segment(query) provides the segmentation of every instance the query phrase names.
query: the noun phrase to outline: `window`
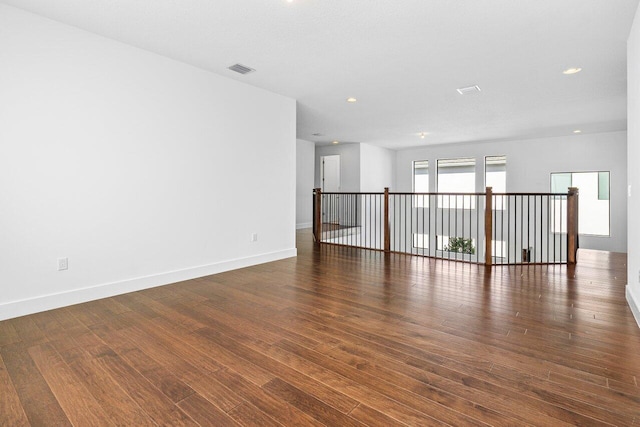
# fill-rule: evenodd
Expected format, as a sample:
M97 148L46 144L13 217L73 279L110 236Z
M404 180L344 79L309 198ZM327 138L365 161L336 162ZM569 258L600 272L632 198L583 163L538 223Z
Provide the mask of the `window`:
M428 249L429 247L429 234L413 233L413 247L415 248L424 249Z
M437 160L437 184L439 193L475 193L475 158L461 158L457 159ZM438 197L438 204L441 208L458 209L475 209L475 196L461 196L463 195L451 196L444 195Z
M506 193L506 156L487 156L485 159L485 187L492 187L493 193ZM494 199L493 210L505 210L505 196L496 196Z
M551 173L551 193L566 193L569 187L577 187L579 191L578 216L579 216L579 233L587 235L604 236L610 236L610 172L606 171L600 172L585 172ZM566 225L561 225L561 232L566 232ZM566 213L566 201L563 207Z
M492 256L498 258L503 258L507 257L507 242L505 241L492 240Z
M429 193L429 164L428 160L422 160L420 161L414 161L413 163L414 193ZM416 195L414 198L414 207L421 208L429 208L429 196L424 196Z

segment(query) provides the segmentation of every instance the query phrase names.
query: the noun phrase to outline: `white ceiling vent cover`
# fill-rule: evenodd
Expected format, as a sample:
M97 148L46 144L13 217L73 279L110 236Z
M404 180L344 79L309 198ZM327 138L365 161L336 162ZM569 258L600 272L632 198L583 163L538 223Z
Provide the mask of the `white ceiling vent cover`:
M256 70L241 64L235 64L229 67L228 68L228 69L244 75L255 71Z
M466 94L476 93L481 91L480 87L477 85L473 85L475 86L471 86L460 88L457 89L457 92L462 95L468 95Z

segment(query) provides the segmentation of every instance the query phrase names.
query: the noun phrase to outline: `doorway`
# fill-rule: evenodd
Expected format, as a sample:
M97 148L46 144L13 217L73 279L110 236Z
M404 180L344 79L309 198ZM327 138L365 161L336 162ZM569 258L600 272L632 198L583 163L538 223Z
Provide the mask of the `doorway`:
M327 156L321 156L321 174L322 192L340 192L340 155L329 155Z
M340 155L330 155L326 156L321 156L320 160L321 188L323 193L335 193L340 191ZM323 196L322 213L322 222L325 224L340 224L340 195L336 194L327 194Z

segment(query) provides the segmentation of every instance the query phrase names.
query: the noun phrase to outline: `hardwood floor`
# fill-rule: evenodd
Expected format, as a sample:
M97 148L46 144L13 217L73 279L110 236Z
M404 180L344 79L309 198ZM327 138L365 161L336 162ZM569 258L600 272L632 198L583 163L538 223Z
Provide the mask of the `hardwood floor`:
M249 425L262 426L527 425L640 425L640 331L624 299L626 255L580 250L578 267L554 266L495 267L490 271L481 266L404 256L386 256L380 253L333 246L314 247L309 231L298 232L299 257L0 322L0 426L179 425L226 426Z

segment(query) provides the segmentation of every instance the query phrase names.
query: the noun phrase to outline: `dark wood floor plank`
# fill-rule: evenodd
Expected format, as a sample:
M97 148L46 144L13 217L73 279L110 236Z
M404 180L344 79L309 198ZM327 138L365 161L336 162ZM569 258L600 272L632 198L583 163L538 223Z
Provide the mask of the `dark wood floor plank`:
M98 362L142 408L156 423L161 424L179 426L188 426L197 424L150 383L146 379L117 356L105 356L97 359Z
M236 373L225 368L223 368L213 374L219 381L234 391L265 414L277 421L286 426L304 425L313 426L322 426L323 424L291 405L286 400L281 400Z
M478 418L478 414L470 409L475 406L451 395L447 402L450 406L443 404L438 397L431 395L426 397L412 392L402 387L377 378L372 375L322 355L312 350L307 349L289 341L283 340L276 345L337 373L343 376L373 389L417 410L453 425L487 425ZM468 409L472 416L458 411L462 408ZM480 412L485 409L477 405Z
M238 426L241 425L232 419L229 415L207 400L198 394L194 394L177 403L179 407L202 427L231 427Z
M235 421L244 426L259 427L282 427L284 424L279 423L249 403L244 403L229 411L228 413Z
M111 425L109 418L102 408L95 400L84 385L77 378L73 372L65 363L57 352L49 345L40 345L29 348L29 353L44 378L72 424L77 425L106 426Z
M267 354L276 359L315 379L372 408L376 408L380 413L407 425L419 425L438 426L445 425L445 423L400 403L392 398L360 384L333 371L316 364L302 356L287 351L275 345L266 345L263 350Z
M110 310L99 300L95 300L82 304L74 305L67 308L68 312L70 313L84 325L88 327L92 325L101 323L115 314Z
M209 373L215 372L223 366L221 362L210 356L211 355L183 342L182 337L189 334L187 330L182 333L174 335L154 322L150 322L145 324L141 324L123 331L122 333L132 337L136 335L141 343L155 341L155 343L160 345L180 359L188 362L202 371Z
M395 427L406 426L408 425L392 418L364 404L359 404L349 415L353 418L368 426L376 426Z
M420 368L378 355L370 355L362 348L350 347L346 345L342 345L328 352L329 356L390 382L396 381L409 390L421 395L428 395L442 403L447 401L447 392L465 399L470 404L477 404L479 408L490 406L503 416L484 414L491 424L509 423L516 419L526 424L527 420L543 425L574 425L574 420L583 421L584 417L567 413L567 417L573 415L573 419L565 420L553 416L556 412L564 414L565 411L539 400L513 399L512 390L465 375L425 362ZM509 412L509 421L503 418ZM463 411L468 414L473 411Z
M25 413L14 386L8 374L1 355L0 356L0 416L4 424L11 426L28 426L29 422Z
M186 315L182 313L174 308L176 305L189 307L192 306L187 304L182 300L170 300L164 299L156 300L151 298L147 298L144 294L139 294L139 300L142 304L159 313L164 318L168 319L186 329L192 331L199 329L207 325L201 323L193 316L189 314ZM202 301L199 300L193 304L198 304Z
M106 345L94 332L89 331L73 338L78 345L92 357L94 362L102 369L106 371L133 400L158 424L182 426L197 425L194 421L178 408L175 404L140 373L132 367L111 348Z
M113 334L109 334L104 338L122 359L146 378L153 385L175 403L179 402L194 393L193 389L184 383L170 371L147 355L141 348L146 348L143 346L139 347L130 342L125 339L121 339Z
M50 310L52 311L47 311L33 315L32 318L37 327L43 332L48 342L50 342L62 339L68 336L69 332L57 319L55 315L56 310Z
M228 411L242 404L243 400L232 391L210 376L211 373L219 369L217 364L213 370L207 367L196 367L193 363L197 364L198 353L193 357L188 357L184 359L174 353L169 352L162 343L154 340L149 340L149 336L143 332L135 328L126 329L117 332L133 342L140 343L144 348L145 352L172 372L187 384L201 396L208 400L224 411Z
M59 426L68 426L72 425L46 382L23 345L19 343L1 347L0 352L10 377L21 402L30 424L36 426L54 425Z
M234 370L258 386L260 386L274 378L275 375L249 361L238 357L234 353L219 345L210 341L181 330L175 326L161 319L154 319L154 323L160 326L164 334L173 338L177 342L181 342L188 345L201 353L213 359L221 366Z
M94 398L102 407L115 425L155 426L156 424L132 398L124 391L113 377L87 352L72 342L59 346L59 353L63 359L81 380ZM60 343L52 343L53 347Z
M278 377L261 387L264 389L321 422L327 425L352 426L362 427L363 424L354 419L297 388Z
M16 332L20 337L20 341L23 345L23 347L29 347L38 344L43 343L47 341L47 337L37 325L31 316L24 316L8 320L7 322L12 325Z
M356 407L359 402L326 386L322 383L314 380L284 364L271 358L260 351L266 343L256 343L252 340L244 341L246 345L236 342L237 335L225 335L210 328L203 328L198 334L228 349L237 355L271 372L280 377L285 378L293 385L299 387L303 391L346 414ZM239 341L243 341L241 337Z
M144 303L148 297L149 299L149 292L144 292L140 291L116 296L114 298L117 302L131 310L136 312L140 314L146 318L153 318L162 314Z
M357 338L352 336L353 337L341 337L348 341L352 341L356 340L359 349L361 350L363 345L365 346L369 344L373 344L362 340L357 340ZM380 346L376 346L376 351L381 353L390 352L394 357L398 357L398 353L388 348L385 348ZM492 389L491 391L491 395L485 395L481 396L481 401L491 400L493 394L496 391ZM459 381L463 381L464 379L462 375L455 375L454 380ZM377 356L370 354L366 356L370 361L374 361ZM384 361L385 366L392 362L392 359L388 359ZM417 373L409 372L408 375L413 376L418 376L419 372ZM359 362L363 364L359 368L365 368L365 361ZM442 362L442 358L439 358L435 366ZM490 364L486 365L487 369L490 367ZM464 392L466 388L462 388L461 390ZM470 393L473 389L469 388ZM442 371L447 370L443 368ZM525 407L525 414L527 414ZM451 387L455 389L457 387ZM406 354L404 357L407 358ZM443 372L438 372L441 374ZM460 391L460 386L458 388ZM516 408L516 410L518 409L520 408ZM556 423L558 422L560 421L556 421ZM332 353L327 353L330 354ZM462 386L465 387L467 386ZM518 411L513 411L516 412Z
M0 321L0 347L7 345L16 343L20 342L21 338L10 321Z

